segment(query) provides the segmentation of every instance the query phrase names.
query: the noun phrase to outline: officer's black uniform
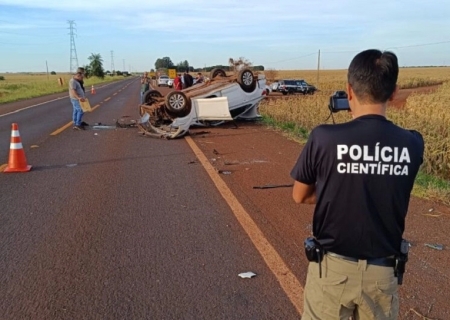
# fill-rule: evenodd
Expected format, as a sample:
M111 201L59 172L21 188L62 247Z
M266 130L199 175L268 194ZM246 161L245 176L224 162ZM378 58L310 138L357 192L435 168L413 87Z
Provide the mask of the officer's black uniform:
M325 250L341 255L358 259L380 258L399 254L404 227L404 219L407 213L410 196L415 177L423 160L424 142L420 133L416 131L406 130L395 125L384 117L379 115L365 115L343 124L319 126L313 130L291 174L295 180L308 185L316 183L316 204L313 221L313 234L322 244Z

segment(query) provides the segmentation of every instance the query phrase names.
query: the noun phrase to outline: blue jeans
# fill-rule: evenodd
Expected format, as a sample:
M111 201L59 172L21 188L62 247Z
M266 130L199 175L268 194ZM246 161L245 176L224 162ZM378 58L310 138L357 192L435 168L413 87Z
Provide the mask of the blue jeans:
M73 108L73 117L72 119L75 126L81 126L82 121L82 117L84 113L81 107L79 100L71 98L71 100L70 98Z

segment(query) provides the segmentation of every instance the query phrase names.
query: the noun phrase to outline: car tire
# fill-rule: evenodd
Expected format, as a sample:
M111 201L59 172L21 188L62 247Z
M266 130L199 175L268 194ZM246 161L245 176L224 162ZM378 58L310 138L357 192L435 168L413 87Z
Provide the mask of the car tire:
M210 75L210 79L213 79L217 77L226 77L226 73L224 69L219 68L215 68L211 70Z
M289 93L285 91L282 92L283 95L287 95Z
M144 91L143 98L144 104L151 105L156 102L157 102L157 98L162 98L163 96L159 91L155 90L149 90L145 92Z
M169 93L168 93L165 98L165 106L169 112L177 115L178 116L183 116L187 115L189 111L191 106L191 102L190 98L188 98L184 92L180 91L173 91Z
M248 92L252 92L255 90L256 86L256 81L255 77L253 73L250 69L243 69L239 72L237 80L243 91Z
M143 93L143 104L147 105L151 105L157 102L158 102L158 98L162 98L163 97L161 93L159 91L155 90L149 90ZM139 108L139 113L142 117L143 116L143 112L142 108Z

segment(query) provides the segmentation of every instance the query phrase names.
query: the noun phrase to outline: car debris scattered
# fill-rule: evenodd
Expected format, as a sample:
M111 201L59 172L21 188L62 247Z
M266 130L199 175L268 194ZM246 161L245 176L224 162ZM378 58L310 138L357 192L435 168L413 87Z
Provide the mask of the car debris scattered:
M250 271L248 272L240 273L238 276L242 278L252 278L256 276L256 274Z
M224 165L238 165L239 163L239 161L224 161Z
M231 171L223 170L218 170L219 175L220 174L229 175L232 173Z
M442 244L433 244L425 243L425 247L426 246L436 250L443 250L444 248Z
M253 189L265 189L278 188L293 187L294 184L278 184L280 185L272 184L266 184L268 185L257 186L253 186Z

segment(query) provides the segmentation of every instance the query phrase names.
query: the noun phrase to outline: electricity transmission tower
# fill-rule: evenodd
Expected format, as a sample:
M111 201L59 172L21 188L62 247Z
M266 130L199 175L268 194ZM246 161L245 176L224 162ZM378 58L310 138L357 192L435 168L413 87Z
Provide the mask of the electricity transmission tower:
M76 28L73 26L77 24L75 24L74 20L68 20L70 33L69 32L70 38L70 73L74 73L78 67L78 60L75 43L75 38L74 40Z
M111 74L114 74L115 73L114 60L114 54L112 50L111 53Z

